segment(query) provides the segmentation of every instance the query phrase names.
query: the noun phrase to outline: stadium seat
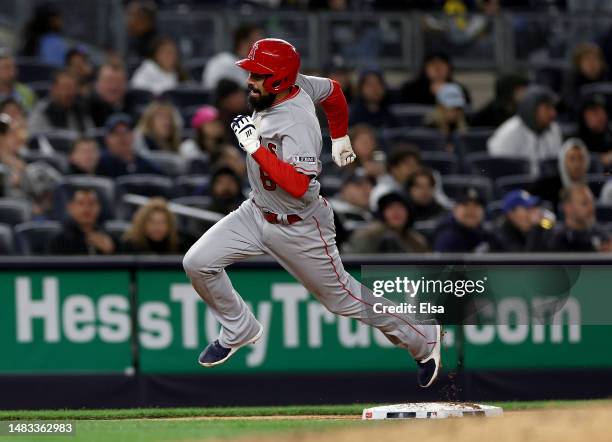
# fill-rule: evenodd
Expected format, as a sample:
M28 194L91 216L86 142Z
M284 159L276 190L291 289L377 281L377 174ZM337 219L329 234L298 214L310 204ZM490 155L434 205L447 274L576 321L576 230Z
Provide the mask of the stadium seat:
M140 89L132 88L127 91L125 98L126 108L131 109L138 114L142 114L145 108L153 101L155 97L151 91Z
M66 205L69 200L72 189L80 187L86 188L90 188L96 191L101 205L101 220L113 219L115 212L115 185L112 179L104 177L83 175L66 175L55 192L54 199L55 217L60 220L65 218L66 214L65 209Z
M442 175L455 174L459 173L459 162L457 157L455 154L447 152L426 151L422 153L422 160L425 165L437 171Z
M512 190L520 189L523 190L528 190L530 186L534 183L535 179L534 177L528 174L523 174L519 175L511 175L498 178L495 182L495 187L496 193L498 197L503 198L506 194Z
M31 88L36 95L39 100L47 97L50 90L52 86L52 81L36 81L34 82L30 82L26 85Z
M431 112L434 108L433 106L429 106L412 104L395 104L390 106L390 112L401 126L418 127L423 125L423 121L426 115Z
M61 223L54 221L34 221L20 224L14 227L15 237L18 249L23 255L38 255L47 254L47 249L50 239L61 230Z
M57 66L45 63L34 57L20 57L16 59L18 74L18 80L23 83L28 83L52 80L53 74L57 70Z
M176 153L164 151L150 151L142 155L159 167L163 174L171 177L175 177L184 174L186 169L186 164L185 159Z
M11 255L15 253L15 250L13 238L13 231L10 225L4 224L0 224L0 255Z
M69 154L72 148L74 141L78 138L78 134L71 131L59 130L50 132L44 134L44 136L50 144L53 149L60 153L65 154Z
M12 226L29 221L31 218L31 214L32 210L30 202L24 199L12 198L0 198L0 223L6 224Z
M10 175L10 171L9 170L5 165L1 164L0 165L0 197L6 196L8 192L10 185L9 179Z
M325 197L331 197L335 195L341 188L343 181L341 177L333 175L322 175L319 180L321 186L320 191L321 195Z
M202 153L196 157L188 159L187 173L191 175L201 175L209 173L210 165L210 158L208 154Z
M210 196L203 196L197 195L199 196L185 196L172 199L171 202L187 206L201 209L206 210L210 207L212 200Z
M558 162L558 158L548 158L539 161L540 176L553 176L559 174Z
M192 106L201 106L210 102L210 94L200 87L188 86L178 88L166 91L162 94L162 98L170 101L179 108L184 108Z
M535 83L547 87L556 92L560 92L561 90L566 64L564 60L561 62L547 62L547 63L536 67L534 75L535 79Z
M424 236L427 240L429 244L432 244L434 241L435 234L437 227L441 220L435 219L437 220L432 220L418 221L413 224L412 228L417 232Z
M173 181L169 178L161 175L147 174L135 174L131 175L125 175L117 178L115 182L116 197L119 202L123 196L128 193L150 197L163 197L167 199L172 198Z
M437 131L430 129L420 128L403 127L399 128L383 129L381 133L381 137L388 150L392 149L396 145L404 143L409 144L413 144L423 151L441 151L445 150L445 143L441 134Z
M194 58L184 61L183 66L188 72L190 78L197 82L201 81L204 69L209 58L199 57L198 58Z
M472 174L487 177L491 179L496 179L504 176L526 174L530 173L530 164L528 160L519 158L509 157L493 157L484 152L476 152L466 156L465 161L468 171Z
M189 175L176 178L174 189L174 195L177 197L197 196L208 195L209 191L210 177L206 175Z
M598 204L596 206L596 218L598 222L603 223L608 223L612 222L612 205Z
M462 154L465 155L476 152L487 152L487 140L491 137L495 130L494 128L489 128L481 127L479 128L471 128L467 133L458 135L458 147Z
M465 175L447 175L443 177L442 184L444 192L449 198L454 199L456 198L458 194L468 188L473 187L479 189L486 201L491 201L493 194L493 186L492 182L489 178L481 176Z
M490 221L494 221L498 219L503 213L502 206L502 201L496 200L497 201L492 201L487 204L485 211L485 220Z
M128 230L131 225L131 223L127 221L121 220L109 220L104 223L104 228L113 238L118 245L121 241L121 239L126 231Z
M585 176L585 181L590 188L596 200L598 198L605 183L610 179L610 175L600 174L589 174Z
M21 153L22 158L28 163L31 163L41 161L50 165L54 168L59 172L63 174L67 172L69 165L69 161L65 155L59 152L55 152L51 154L45 154L34 151L28 150Z

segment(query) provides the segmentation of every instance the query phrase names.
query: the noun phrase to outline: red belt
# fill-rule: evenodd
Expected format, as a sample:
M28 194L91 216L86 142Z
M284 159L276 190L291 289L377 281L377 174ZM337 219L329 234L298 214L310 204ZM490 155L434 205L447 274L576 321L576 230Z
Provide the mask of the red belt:
M282 224L279 220L280 216L277 214L272 212L264 211L263 213L264 217L269 223L274 224ZM286 216L287 220L287 224L293 224L303 220L302 219L302 218L297 215L293 214L290 214Z

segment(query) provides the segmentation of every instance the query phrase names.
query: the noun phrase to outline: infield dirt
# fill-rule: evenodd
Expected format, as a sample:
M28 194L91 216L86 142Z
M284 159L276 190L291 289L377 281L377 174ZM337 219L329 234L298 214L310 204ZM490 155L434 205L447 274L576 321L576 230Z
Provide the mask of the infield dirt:
M367 421L356 423L349 428L317 432L289 433L235 439L242 441L265 442L285 442L289 441L304 442L384 442L405 440L435 442L545 442L551 441L558 442L608 442L612 440L612 406L591 406L582 408L567 408L506 412L503 417L491 418L460 418L462 419L384 421L378 422Z

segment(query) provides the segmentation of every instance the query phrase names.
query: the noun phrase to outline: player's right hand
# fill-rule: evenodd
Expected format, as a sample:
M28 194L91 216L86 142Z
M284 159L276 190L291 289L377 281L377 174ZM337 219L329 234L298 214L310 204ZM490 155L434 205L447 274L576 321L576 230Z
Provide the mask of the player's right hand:
M335 163L340 167L345 166L353 162L357 158L352 148L351 142L349 136L345 135L346 136L336 139L332 139L332 158Z
M252 117L247 115L238 115L233 120L230 126L236 136L240 146L243 150L252 155L260 146L259 132Z

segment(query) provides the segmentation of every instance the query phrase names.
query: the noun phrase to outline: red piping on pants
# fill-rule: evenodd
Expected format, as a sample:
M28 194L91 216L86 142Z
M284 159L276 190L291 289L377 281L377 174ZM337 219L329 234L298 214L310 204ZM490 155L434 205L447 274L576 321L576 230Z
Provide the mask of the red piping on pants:
M359 302L369 306L369 307L373 307L373 305L355 296L351 292L340 279L340 276L333 261L333 259L329 253L327 244L323 237L318 220L313 216L315 222L320 235L320 237L324 245L325 253L329 259L335 273L338 281L341 285L344 291L351 297ZM391 313L385 313L404 322L418 334L422 337L426 339L426 337L410 323L403 318L399 316L395 315ZM435 345L437 341L432 342L427 342L428 345L433 344Z

